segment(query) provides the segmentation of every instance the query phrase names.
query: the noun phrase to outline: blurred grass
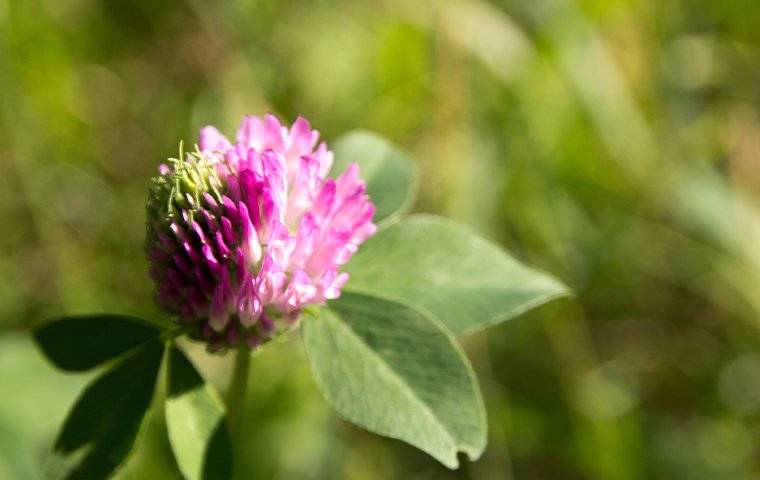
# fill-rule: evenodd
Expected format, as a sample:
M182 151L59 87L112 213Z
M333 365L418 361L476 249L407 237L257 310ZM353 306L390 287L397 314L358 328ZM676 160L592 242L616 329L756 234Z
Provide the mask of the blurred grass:
M419 162L424 179L416 210L438 212L463 220L533 264L557 273L579 293L575 301L558 302L465 341L484 387L490 418L490 445L481 461L453 474L407 446L363 433L337 420L316 393L296 340L265 350L253 361L248 471L253 478L336 478L759 479L760 471L760 364L758 334L760 278L760 6L754 0L642 2L619 0L305 2L239 1L0 0L0 296L0 391L7 392L0 401L0 478L37 478L39 464L61 418L84 379L57 374L46 366L21 331L34 322L60 313L115 311L162 319L152 302L142 251L144 201L148 178L162 159L174 153L179 139L192 141L199 126L212 122L231 132L242 113L274 112L288 120L304 113L329 141L351 128L373 129L407 147ZM176 478L158 413L140 451L121 474L123 478ZM224 388L226 359L202 363Z

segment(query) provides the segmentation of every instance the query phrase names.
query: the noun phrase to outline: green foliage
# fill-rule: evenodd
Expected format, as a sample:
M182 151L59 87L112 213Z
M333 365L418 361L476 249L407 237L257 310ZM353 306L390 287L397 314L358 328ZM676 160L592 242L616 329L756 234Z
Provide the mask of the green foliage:
M107 479L124 461L132 450L153 397L158 373L163 353L163 345L158 341L148 343L96 379L81 395L69 414L55 443L46 468L46 475L48 479L83 480Z
M34 331L35 340L49 360L60 369L71 371L83 371L88 370L119 356L136 347L159 336L160 331L141 318L112 314L90 315L65 317L43 324Z
M317 317L304 322L304 339L315 380L330 404L346 419L370 431L404 441L423 450L451 469L459 466L458 453L463 452L475 461L485 449L487 427L484 407L472 368L451 335L477 330L569 292L549 276L527 268L502 251L456 223L429 215L396 219L412 202L416 172L406 154L375 134L355 131L339 141L336 148L336 170L343 170L350 160L360 163L371 195L378 207L378 220L390 219L350 262L351 281L340 299L315 310ZM161 358L158 329L137 318L113 315L62 318L36 329L35 339L55 366L72 371L84 371L140 347L89 387L69 415L48 464L52 479L107 478L130 453L150 402ZM232 474L232 448L225 408L212 387L171 340L168 352L165 414L168 437L179 470L187 480L228 480ZM237 358L247 367L248 351ZM232 401L228 407L237 413L238 406Z
M412 202L416 172L407 155L374 133L354 132L340 139L336 148L336 170L343 170L351 160L360 163L370 194L378 207L378 220L390 219L350 262L351 281L340 299L314 311L317 317L304 322L304 339L315 380L330 404L346 419L370 431L404 441L423 450L451 469L459 466L458 453L463 452L475 461L485 449L487 428L484 407L472 368L450 333L467 333L508 318L569 292L549 276L526 267L457 223L429 215L396 219ZM72 411L55 446L49 470L54 478L105 478L121 464L131 450L150 401L161 356L157 340L160 331L136 318L113 315L62 318L37 329L34 335L42 349L55 365L70 371L85 371L142 345L138 353L128 357L90 386ZM178 468L188 480L230 479L232 472L232 448L225 409L214 390L172 341L169 346L165 409L168 437ZM235 362L248 361L247 350Z
M225 408L215 390L204 380L184 354L175 346L170 346L168 360L168 391L165 406L167 430L176 461L185 478L189 480L224 480L230 478L232 471L232 450L225 417Z
M335 157L332 175L337 177L350 164L355 162L359 165L362 178L366 181L368 193L376 207L375 222L406 212L410 208L416 188L417 174L415 165L405 153L386 139L374 133L365 131L355 131L342 136L333 146Z
M464 334L513 317L557 297L570 294L566 287L549 276L524 266L503 251L455 222L432 216L418 215L387 223L359 249L347 267L351 277L340 300L330 302L329 309L317 309L317 318L304 321L304 338L312 370L322 393L342 417L370 431L406 441L430 454L451 469L458 466L457 453L462 450L474 461L481 455L486 443L485 413L471 367L448 333ZM340 172L350 161L358 161L367 180L369 194L378 207L377 220L392 219L404 211L412 201L416 173L407 155L374 133L353 132L337 141L335 171Z
M307 318L304 322L304 342L315 379L323 394L342 417L375 433L403 440L427 452L450 468L458 467L457 452L462 450L473 460L477 459L485 448L486 436L485 414L475 378L468 361L447 332L426 316L399 303L358 294L346 293L338 300L330 303L330 309L318 309L316 318Z
M434 316L456 334L468 333L513 317L557 297L570 295L566 287L548 275L525 266L491 243L475 235L468 229L449 220L429 215L415 215L383 228L363 245L347 266L351 281L345 286L346 290L368 294L401 302Z
M290 121L304 114L333 148L341 133L358 127L378 132L413 153L423 179L414 209L460 219L521 259L561 275L575 290L577 301L554 303L464 342L478 373L489 410L489 445L480 461L455 474L415 449L334 424L292 342L272 344L254 359L245 444L247 469L241 478L305 479L466 478L634 480L643 478L725 480L756 480L760 447L758 325L760 298L758 181L760 8L749 0L644 2L631 0L388 2L291 2L114 1L80 0L73 2L0 1L0 166L0 279L0 392L0 464L0 479L38 480L37 467L77 389L96 371L76 376L55 371L19 333L39 319L69 312L122 311L158 320L143 254L146 180L182 137L191 146L200 124L211 123L230 133L243 113L273 112ZM156 438L142 452L147 460L136 469L134 456L117 478L177 478L160 415L154 415ZM196 355L193 364L214 384L223 385L228 371L219 357Z

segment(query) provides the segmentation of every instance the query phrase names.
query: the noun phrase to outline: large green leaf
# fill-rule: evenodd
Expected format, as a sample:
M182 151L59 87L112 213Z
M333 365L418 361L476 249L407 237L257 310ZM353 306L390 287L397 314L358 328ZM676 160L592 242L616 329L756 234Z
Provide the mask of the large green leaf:
M347 266L350 278L344 289L399 301L434 316L442 322L455 334L467 333L510 318L557 297L569 295L569 291L563 284L546 274L525 266L491 243L474 234L468 229L450 220L428 215L414 215L384 228L362 245Z
M146 344L133 354L125 358L95 380L84 392L71 410L55 443L53 451L46 466L46 476L51 479L82 480L96 480L108 478L123 462L131 452L151 402L163 353L163 346L158 340Z
M212 386L206 383L191 363L181 351L172 345L170 352L168 373L169 377L168 393L165 406L168 434L177 463L184 476L189 480L212 479L225 480L231 478L232 468L232 450L226 423L225 408Z
M52 363L63 370L82 371L92 368L121 355L135 347L159 336L161 331L140 318L113 314L92 315L64 317L42 325L34 330L34 337L44 353Z
M425 451L450 468L458 467L457 452L462 450L473 460L480 456L486 444L485 414L476 381L468 361L447 332L434 321L418 312L398 303L363 295L344 293L340 299L330 303L330 308L317 310L317 317L304 320L304 340L310 364L318 386L332 406L346 419L375 433L405 441Z
M404 152L383 138L373 133L365 131L352 131L340 138L333 146L335 157L333 172L337 176L351 163L355 162L359 165L362 178L366 181L368 193L376 207L375 222L380 221L393 215L405 212L410 206L416 185L417 174L415 165Z

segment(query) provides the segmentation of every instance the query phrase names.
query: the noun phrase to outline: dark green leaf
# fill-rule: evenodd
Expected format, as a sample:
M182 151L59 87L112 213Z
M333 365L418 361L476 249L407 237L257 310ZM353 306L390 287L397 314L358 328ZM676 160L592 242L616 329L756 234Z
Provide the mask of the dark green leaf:
M485 414L476 381L468 361L447 332L431 319L401 304L363 295L345 293L340 299L330 304L330 309L317 310L317 317L304 320L304 341L313 373L319 387L331 405L346 419L375 433L405 441L425 451L450 468L458 467L457 452L462 450L473 460L480 456L486 444Z
M434 316L442 322L455 334L468 333L513 317L557 297L569 295L569 291L563 284L546 274L523 265L499 248L460 225L444 218L427 215L414 215L384 228L362 245L346 267L351 277L344 289L399 301Z
M34 337L48 359L59 368L71 371L84 371L117 357L135 347L159 336L160 330L137 317L112 314L64 317L42 325L34 331Z
M359 165L362 178L367 182L368 194L376 206L375 221L378 222L393 215L405 212L410 206L416 185L416 167L405 153L385 139L373 133L364 131L352 131L340 138L334 145L335 160L332 173L337 176L351 163L355 162Z
M212 386L205 382L195 368L180 350L172 346L169 359L169 387L166 402L166 420L170 440L178 466L187 480L225 480L231 478L232 468L232 449L227 427L224 406Z
M92 480L106 479L122 464L132 450L154 393L157 376L162 358L163 346L158 340L146 344L133 354L125 358L90 384L71 410L57 439L51 456L46 467L46 475L49 479Z

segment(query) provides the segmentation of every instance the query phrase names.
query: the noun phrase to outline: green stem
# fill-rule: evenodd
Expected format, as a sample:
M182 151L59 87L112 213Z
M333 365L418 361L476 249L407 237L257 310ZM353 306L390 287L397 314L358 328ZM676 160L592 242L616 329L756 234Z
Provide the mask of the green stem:
M228 423L231 433L235 436L242 412L248 380L251 355L250 354L250 349L244 341L237 349L234 368L228 389L226 399Z
M240 468L240 461L243 456L243 440L241 437L241 425L245 401L245 397L249 374L251 356L250 354L251 350L244 341L238 346L235 357L233 370L229 385L226 393L227 419L227 423L233 450L233 478L241 478Z

